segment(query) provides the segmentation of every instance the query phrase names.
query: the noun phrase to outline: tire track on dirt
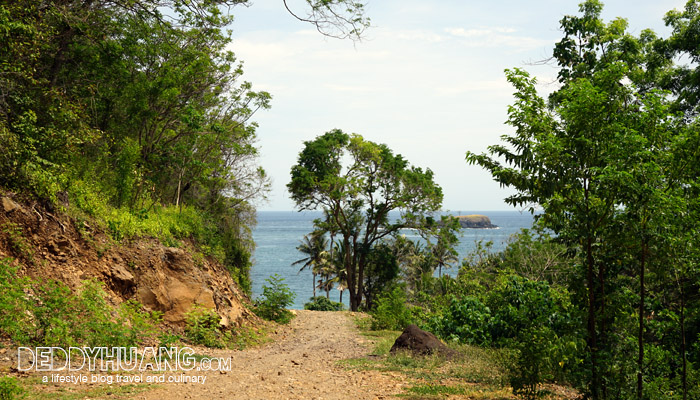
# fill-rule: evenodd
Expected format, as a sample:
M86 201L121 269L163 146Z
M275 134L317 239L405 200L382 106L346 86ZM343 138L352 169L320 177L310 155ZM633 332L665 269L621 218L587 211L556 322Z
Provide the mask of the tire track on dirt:
M288 326L278 331L276 341L260 347L238 351L212 351L209 356L231 358L233 370L223 373L214 371L200 372L190 371L183 374L206 376L206 383L164 383L159 388L139 395L148 400L158 400L175 398L188 399L343 399L364 400L383 399L400 392L401 382L389 374L373 371L347 370L337 364L339 360L365 356L370 350L368 341L358 333L351 320L350 314L338 312L323 312L301 310Z

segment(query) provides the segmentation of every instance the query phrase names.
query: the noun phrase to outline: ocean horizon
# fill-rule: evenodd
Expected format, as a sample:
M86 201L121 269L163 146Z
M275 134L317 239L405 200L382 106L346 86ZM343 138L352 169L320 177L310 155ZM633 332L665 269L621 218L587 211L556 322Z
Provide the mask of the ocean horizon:
M304 236L313 230L313 220L322 216L322 211L257 211L257 224L253 231L253 237L256 244L251 272L253 299L262 294L262 287L269 276L278 274L296 295L292 309L303 309L303 304L307 302L313 293L311 272L306 270L299 272L300 266L293 266L292 263L304 257L296 248ZM504 249L510 236L524 228L532 228L533 215L528 212L512 211L470 211L451 211L444 214L457 215L482 214L490 218L491 222L499 227L494 229L463 229L457 249L460 261L451 268L443 270L443 274L455 276L462 260L474 250L478 241L493 242L491 251L496 252ZM334 288L330 294L331 300L338 301L340 292ZM408 239L420 239L419 235L410 231L404 233ZM347 290L342 297L347 307ZM317 295L326 295L323 291L317 290Z

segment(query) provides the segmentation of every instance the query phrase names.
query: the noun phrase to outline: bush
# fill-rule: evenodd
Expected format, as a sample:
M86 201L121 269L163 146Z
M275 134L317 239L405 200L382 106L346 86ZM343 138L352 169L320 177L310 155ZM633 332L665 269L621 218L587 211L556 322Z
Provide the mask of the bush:
M406 297L405 290L400 286L396 286L392 291L382 293L376 301L376 308L372 315L371 329L376 330L403 330L407 325L411 323L413 319L410 309L406 307Z
M262 296L255 301L255 313L262 318L284 324L290 322L294 315L286 308L293 303L295 296L291 291L287 285L283 283L283 278L275 274L266 279L270 286L262 285L263 292Z
M0 400L12 400L20 398L24 396L24 391L18 382L16 378L7 376L8 377L0 377Z
M6 240L9 245L11 251L14 256L21 258L27 261L31 261L33 257L33 253L32 246L27 241L24 236L23 230L20 225L10 222L8 222L1 226L0 227L0 233L4 234Z
M456 341L463 343L485 345L490 344L491 340L489 329L491 321L491 311L478 298L471 296L466 296L462 297L452 297L449 304L444 313L433 316L428 322L430 329L435 331L437 335L447 340Z
M137 301L128 301L119 306L116 311L105 302L106 295L101 283L96 281L84 281L79 293L73 294L69 288L60 282L48 280L41 283L17 276L16 268L12 267L9 260L1 260L0 265L0 333L8 336L19 344L33 344L47 346L105 346L112 347L137 345L156 334L156 325L160 322L161 314L157 312L145 312Z
M195 306L189 311L185 315L186 322L185 335L188 340L195 344L202 345L209 347L222 348L226 347L226 337L220 330L220 325L221 317L213 310L203 308L200 306Z
M31 305L25 293L29 286L29 281L25 278L19 278L17 275L17 268L11 265L11 259L4 259L0 261L0 333L8 336L19 343L27 343L32 332L30 313Z
M514 394L519 397L530 400L540 397L545 393L541 387L541 383L550 381L554 378L555 362L558 358L556 353L558 338L555 332L546 326L530 327L522 332L518 340L514 342L512 347L516 350L516 356L512 363L508 366L510 383Z
M345 309L345 307L342 303L329 300L328 298L321 296L317 296L315 297L311 297L309 302L304 304L304 310L325 311L341 311Z

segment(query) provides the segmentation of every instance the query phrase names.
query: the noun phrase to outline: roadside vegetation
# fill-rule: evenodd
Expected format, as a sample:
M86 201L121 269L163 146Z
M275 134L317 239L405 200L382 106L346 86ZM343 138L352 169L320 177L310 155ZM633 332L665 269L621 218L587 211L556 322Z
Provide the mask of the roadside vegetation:
M455 257L460 224L453 218L438 215L444 195L430 169L413 165L385 145L336 128L304 143L287 187L298 209L324 211L297 249L305 256L294 264L312 270L314 294L308 308L338 309L327 297L334 287L347 291L351 310L370 312L367 335L378 338L374 356L347 362L348 368L372 368L399 373L413 380L405 396L417 398L460 395L478 398L509 398L558 398L560 390L590 399L700 400L700 127L697 120L700 109L700 1L689 0L683 10L670 12L663 18L672 32L665 39L650 31L628 32L625 19L603 20L600 0L585 0L579 14L561 19L562 36L549 61L558 69L558 86L546 99L537 93L537 80L520 68L504 72L515 93L506 123L513 129L483 154L466 152L467 163L485 168L497 182L516 191L506 202L537 213L535 227L516 235L502 252L492 253L489 243L481 243L465 261ZM88 243L95 229L110 236L110 246L148 235L174 248L189 240L205 255L220 261L243 291L249 295L255 204L265 198L271 181L259 164L254 114L270 107L271 95L242 80L242 65L229 49L232 16L221 11L245 0L14 1L0 4L0 187L49 214L68 214ZM157 334L160 313L146 311L134 300L110 307L101 283L87 279L75 293L60 281L22 276L20 265L41 268L20 224L2 220L0 237L14 258L0 260L0 335L18 344L57 346L132 346L151 340L172 344L180 340L211 347L234 348L258 341L256 331L222 331L218 314L196 307L188 313L183 335ZM308 1L310 22L324 35L359 39L367 23L360 1ZM386 354L388 340L411 322L433 332L464 356L455 360ZM294 297L278 276L272 276L254 307L258 316L282 324L294 317L287 309ZM22 394L14 378L0 378L0 396L12 398ZM422 238L411 242L403 234L409 228Z
M517 234L502 252L492 253L490 243L479 243L475 252L460 263L454 255L457 228L451 218L435 216L443 197L429 170L414 167L383 145L368 141L359 135L334 130L305 143L288 188L299 209L323 210L324 216L298 249L308 257L305 266L313 269L315 288L341 287L349 291L351 309L371 312L370 329L399 331L412 322L447 341L509 355L501 375L519 398L532 399L554 395L552 387L569 387L586 399L700 399L700 253L697 240L700 217L698 98L698 47L699 1L689 0L683 10L668 12L664 19L671 32L666 39L647 29L636 35L628 31L625 19L603 20L600 0L581 2L579 15L565 16L560 22L563 34L548 62L558 69L558 87L545 99L538 94L536 79L520 68L505 71L514 91L514 102L508 109L507 123L513 130L483 154L466 152L466 161L487 170L496 182L515 191L505 202L537 214L534 228ZM464 393L464 387L436 387L430 382L415 391L416 396ZM410 227L422 240L408 241L401 233ZM383 368L401 357L388 357L380 363ZM442 272L459 265L458 271L447 276ZM398 217L388 218L393 209Z
M155 338L158 332L156 327L161 319L161 313L144 311L139 303L133 300L126 301L117 308L115 317L113 307L107 304L105 292L101 283L93 280L85 280L77 293L72 293L70 289L60 282L48 279L40 281L18 276L16 267L10 259L0 260L0 333L6 335L19 345L52 346L66 347L75 346L90 346L125 347L141 345L144 341Z
M371 318L360 316L355 319L361 333L373 342L374 349L367 357L345 360L339 363L348 370L375 370L390 373L395 376L403 385L399 398L416 399L425 399L464 398L489 400L514 398L510 385L508 367L513 360L513 352L508 349L487 348L455 342L447 342L449 347L457 352L457 356L450 359L437 355L419 356L403 350L390 355L389 350L401 332L392 330L371 330ZM576 392L567 388L550 385L547 399L568 399L575 398Z
M282 324L286 324L290 322L295 315L286 308L292 304L296 296L284 282L283 278L275 274L266 279L267 284L262 285L263 294L254 302L254 310L257 315L264 319Z

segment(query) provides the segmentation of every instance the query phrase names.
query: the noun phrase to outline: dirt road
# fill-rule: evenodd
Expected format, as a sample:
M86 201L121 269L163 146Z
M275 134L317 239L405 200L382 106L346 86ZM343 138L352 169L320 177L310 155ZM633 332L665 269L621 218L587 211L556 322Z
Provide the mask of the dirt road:
M337 365L339 360L367 355L371 350L367 340L358 333L347 313L303 311L296 311L297 315L289 326L279 331L275 342L256 348L240 351L219 351L210 353L215 357L231 357L232 369L225 373L212 371L204 372L191 371L185 374L201 380L206 377L205 383L163 383L158 389L137 395L147 400L178 399L370 399L383 399L400 392L400 381L388 374L375 371L351 371Z

